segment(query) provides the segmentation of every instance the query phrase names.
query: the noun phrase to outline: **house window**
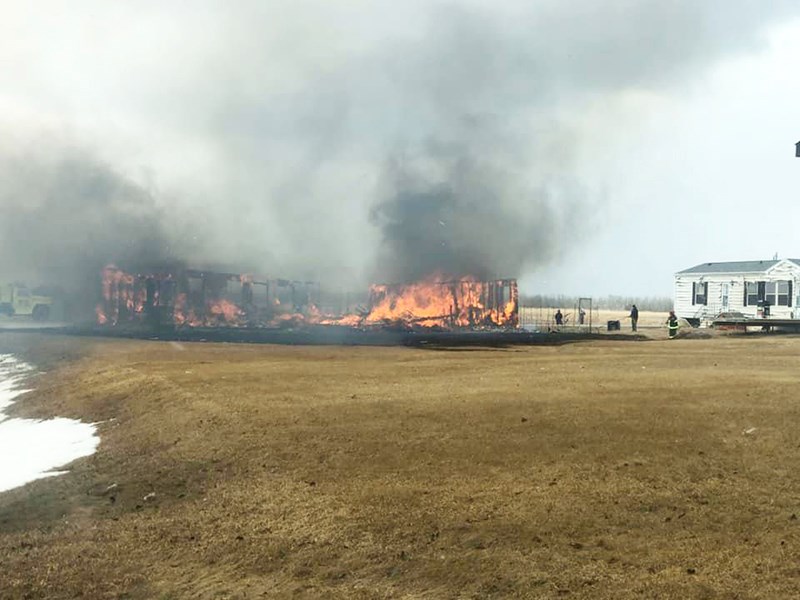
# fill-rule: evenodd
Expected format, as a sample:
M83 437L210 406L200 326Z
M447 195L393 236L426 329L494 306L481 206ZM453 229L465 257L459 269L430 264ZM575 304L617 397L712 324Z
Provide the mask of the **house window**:
M758 289L759 287L758 282L745 282L745 306L753 306L757 305L759 298Z
M777 284L777 305L782 306L791 306L792 290L792 281L778 281Z
M765 282L764 293L763 297L765 302L772 306L776 305L777 282L772 281L770 282Z
M722 310L728 310L729 304L729 284L725 283L721 285L721 294Z
M708 282L701 283L696 281L693 285L693 298L692 305L707 305L708 291Z

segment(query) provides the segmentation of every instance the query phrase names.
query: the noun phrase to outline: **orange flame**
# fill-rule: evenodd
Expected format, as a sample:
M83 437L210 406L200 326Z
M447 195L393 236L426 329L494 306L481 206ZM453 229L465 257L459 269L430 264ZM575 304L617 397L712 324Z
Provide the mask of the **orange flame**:
M210 302L207 307L207 311L212 318L227 324L239 324L244 316L244 311L231 301L222 299L214 302Z
M390 324L408 326L449 328L516 327L518 299L516 280L480 281L473 277L450 280L440 275L433 275L422 281L406 284L375 284L370 287L370 308L366 315L349 315L336 319L326 319L324 323L351 326Z
M99 324L108 323L117 324L122 316L129 314L135 310L137 297L134 291L134 277L113 265L109 265L102 270L102 291L103 301L97 305L95 310Z

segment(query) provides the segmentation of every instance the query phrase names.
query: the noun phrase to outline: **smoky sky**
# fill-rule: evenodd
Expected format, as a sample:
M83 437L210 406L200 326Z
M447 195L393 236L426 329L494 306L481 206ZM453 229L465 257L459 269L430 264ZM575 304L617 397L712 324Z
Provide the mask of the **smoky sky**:
M177 262L186 249L174 246L179 242L175 231L169 231L169 224L151 194L137 184L127 180L109 166L75 149L67 152L40 152L3 157L0 161L0 202L4 210L0 226L0 267L9 278L22 279L35 272L39 282L67 288L74 292L94 282L92 276L108 263L128 264L135 269L143 265L168 266Z
M0 146L1 268L50 273L113 261L213 263L283 277L334 279L347 282L407 280L433 273L513 278L554 263L566 248L584 243L614 200L614 189L593 190L581 180L581 165L614 144L592 137L593 123L625 93L680 94L722 60L760 51L766 29L800 12L796 3L745 1L407 2L145 2L134 5L90 1L6 7L0 53L9 67L0 76L3 127L14 134ZM44 132L51 137L42 147L30 141Z

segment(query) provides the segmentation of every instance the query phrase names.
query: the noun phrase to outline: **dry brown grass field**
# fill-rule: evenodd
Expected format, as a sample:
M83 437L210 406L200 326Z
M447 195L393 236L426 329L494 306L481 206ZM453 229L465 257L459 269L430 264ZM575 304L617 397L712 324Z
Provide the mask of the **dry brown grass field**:
M81 340L0 334L0 351L23 348L49 372L37 378L37 391L16 403L17 412L41 417L57 414L98 422L102 441L97 454L73 463L67 476L37 481L0 495L0 598L396 598L775 599L800 597L800 393L800 338L759 336L617 342L601 341L555 346L436 350L397 348L290 347Z
M591 327L600 331L605 330L609 320L620 320L621 332L631 332L631 322L629 318L630 310L619 310L595 309L591 312ZM543 308L521 307L521 317L524 323L532 322L545 327L554 325L554 314L559 307ZM640 311L638 324L639 330L655 330L662 329L666 332L665 324L668 312ZM567 319L566 323L567 327L576 326L576 314L575 307L560 307ZM589 326L589 316L588 311L585 320L585 326Z

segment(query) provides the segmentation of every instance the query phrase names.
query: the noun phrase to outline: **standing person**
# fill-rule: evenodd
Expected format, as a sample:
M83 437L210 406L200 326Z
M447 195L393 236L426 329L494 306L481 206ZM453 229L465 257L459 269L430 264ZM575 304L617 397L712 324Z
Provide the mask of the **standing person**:
M635 304L633 304L629 315L631 320L632 331L635 332L637 331L637 328L639 313L638 309Z
M671 339L675 338L678 332L679 322L677 317L674 311L670 311L669 316L666 323L668 327L669 333L669 338Z
M563 324L563 316L559 308L557 311L554 316L556 325L560 325L559 326Z

